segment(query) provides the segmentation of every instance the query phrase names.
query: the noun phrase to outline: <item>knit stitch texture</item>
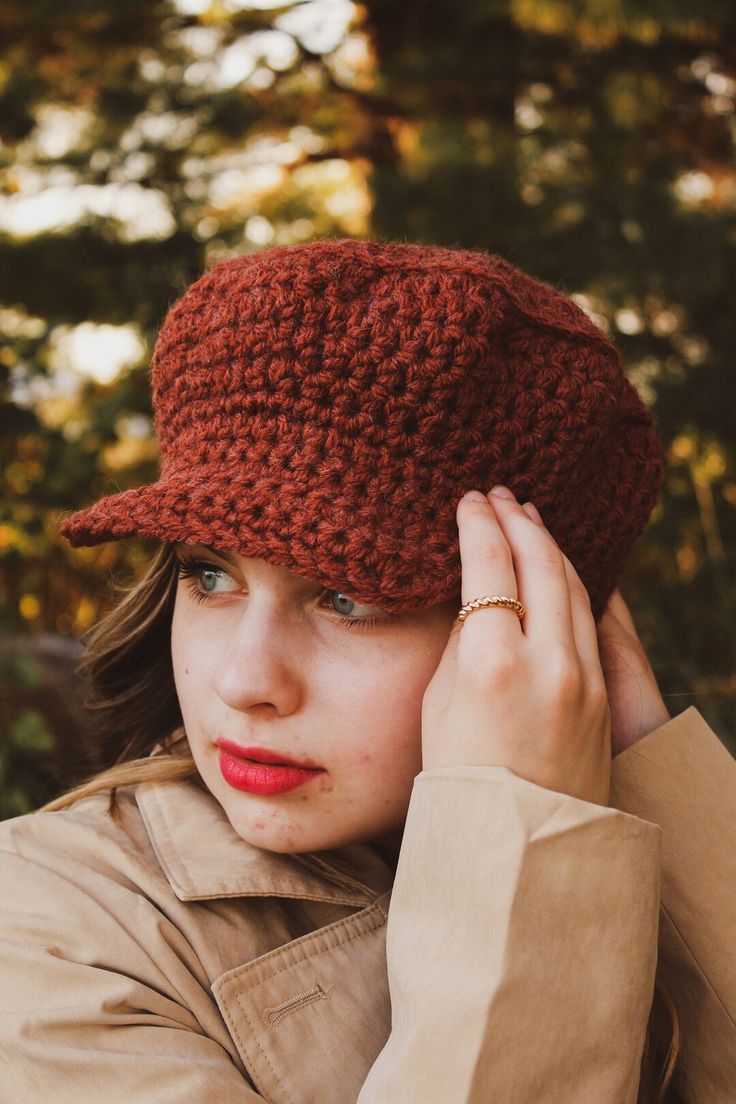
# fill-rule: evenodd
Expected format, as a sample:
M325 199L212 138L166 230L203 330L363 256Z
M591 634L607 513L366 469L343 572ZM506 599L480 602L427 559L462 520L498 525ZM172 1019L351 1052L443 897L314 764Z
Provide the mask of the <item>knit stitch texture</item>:
M521 501L531 500L584 581L598 620L656 501L663 475L663 457L651 414L625 376L615 348L575 302L494 255L418 244L327 240L266 250L222 262L191 286L165 317L153 356L152 385L162 470L156 483L109 496L64 520L60 530L75 546L134 536L197 542L263 559L389 612L423 608L460 594L461 578L456 507L464 491L505 482Z

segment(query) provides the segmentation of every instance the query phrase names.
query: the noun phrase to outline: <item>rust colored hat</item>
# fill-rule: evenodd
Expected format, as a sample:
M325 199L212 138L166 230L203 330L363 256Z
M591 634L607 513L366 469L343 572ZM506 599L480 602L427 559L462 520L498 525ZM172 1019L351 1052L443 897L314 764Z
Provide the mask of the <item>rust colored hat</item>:
M62 521L61 532L76 546L135 536L195 542L258 557L391 612L423 608L461 594L461 573L456 516L457 501L467 489L506 483L521 501L532 500L589 591L595 618L599 618L658 497L664 461L651 414L623 373L615 347L573 301L498 257L475 251L403 243L327 240L266 250L221 262L190 287L168 312L156 344L152 376L155 425L160 445L161 473L156 483L109 496Z

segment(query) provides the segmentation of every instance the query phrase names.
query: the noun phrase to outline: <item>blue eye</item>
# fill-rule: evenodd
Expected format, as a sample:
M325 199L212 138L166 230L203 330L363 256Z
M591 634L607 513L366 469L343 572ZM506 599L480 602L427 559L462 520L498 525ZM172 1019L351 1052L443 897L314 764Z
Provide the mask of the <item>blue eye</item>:
M343 616L338 618L338 624L351 628L356 625L365 628L388 621L389 617L379 611L377 615L369 615L354 617L347 617ZM342 602L354 607L359 605L353 599L341 592L333 590L329 590L325 592L325 596L329 596L331 602L336 601ZM365 607L371 609L376 607Z
M210 597L230 593L237 588L237 584L227 571L209 562L193 560L182 555L177 557L178 563L179 578L186 581L188 591L197 602L203 603L208 601ZM320 596L320 604L329 599L332 614L337 614L336 623L347 628L359 627L363 629L380 624L388 623L395 618L373 607L361 605L342 592L327 588ZM362 608L376 611L371 614L355 616L346 616L352 611L345 607Z
M333 591L327 592L334 597L335 602L341 602L355 607L356 603L346 595L341 592ZM348 610L343 609L338 612L344 613L351 612Z
M201 571L199 576L201 585L206 592L214 592L218 578L224 573L210 568L204 569L204 567Z
M217 589L217 584L226 581L234 582L229 574L224 570L206 562L195 561L183 558L179 558L178 562L179 578L187 581L188 590L197 601L204 602L210 595L229 592L226 588Z

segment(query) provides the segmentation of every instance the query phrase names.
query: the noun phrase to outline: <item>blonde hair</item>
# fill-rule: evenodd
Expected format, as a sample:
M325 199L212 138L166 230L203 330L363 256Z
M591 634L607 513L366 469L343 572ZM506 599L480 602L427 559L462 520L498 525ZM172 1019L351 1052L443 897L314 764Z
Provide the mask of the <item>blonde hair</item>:
M109 814L116 816L116 790L141 783L189 779L203 786L186 741L174 682L170 648L170 633L177 579L176 559L172 545L162 544L141 580L122 593L122 598L90 631L79 670L91 693L85 704L95 717L95 728L110 765L43 806L40 811L60 811L91 795L109 794ZM657 977L641 1065L641 1075L637 1104L665 1104L681 1041L681 1020L675 1001L663 982ZM365 885L354 878L332 857L328 860L318 853L292 855L304 868L326 877L346 892L366 891Z

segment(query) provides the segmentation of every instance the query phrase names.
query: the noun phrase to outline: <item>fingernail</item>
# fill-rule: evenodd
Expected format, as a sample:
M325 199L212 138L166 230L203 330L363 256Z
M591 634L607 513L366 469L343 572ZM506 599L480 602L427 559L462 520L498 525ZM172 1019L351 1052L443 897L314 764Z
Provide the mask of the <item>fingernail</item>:
M536 507L530 502L526 502L521 505L532 521L543 527L544 524L540 514Z
M511 491L506 487L502 485L495 485L491 490L492 494L497 497L513 500L515 497Z
M473 501L478 501L487 502L486 496L480 492L476 490L471 490L467 492L463 496L466 500Z

